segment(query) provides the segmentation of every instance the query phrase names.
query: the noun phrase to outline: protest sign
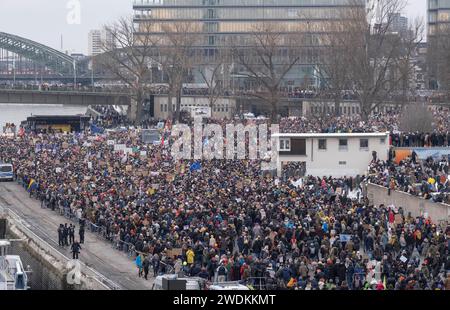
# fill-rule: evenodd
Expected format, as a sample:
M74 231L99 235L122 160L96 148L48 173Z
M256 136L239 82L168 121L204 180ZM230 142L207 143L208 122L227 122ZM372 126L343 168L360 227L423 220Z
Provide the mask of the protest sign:
M340 239L340 242L347 242L351 240L351 235L347 234L341 234L339 235Z
M114 147L114 151L117 152L125 152L126 146L125 144L115 144Z

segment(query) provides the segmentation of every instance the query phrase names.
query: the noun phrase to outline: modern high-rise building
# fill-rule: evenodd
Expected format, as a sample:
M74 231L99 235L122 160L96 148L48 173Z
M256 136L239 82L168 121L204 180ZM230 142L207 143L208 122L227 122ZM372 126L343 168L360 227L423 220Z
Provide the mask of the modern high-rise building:
M439 34L443 30L447 31L450 25L450 0L428 0L428 37L432 37Z
M321 33L334 30L332 22L338 20L344 16L347 9L355 6L355 0L134 0L134 22L143 24L150 20L156 24L152 29L154 35L161 34L165 25L173 25L177 23L193 22L201 32L201 38L198 42L198 47L204 50L204 56L213 55L215 50L222 48L226 48L230 41L245 44L247 38L258 29L262 29L264 24L274 25L285 34L301 31L311 34L310 38L316 42L320 42L319 37ZM314 81L307 78L313 76L315 64L302 60L302 64L297 66L286 78L285 85L299 85L306 80ZM359 0L357 7L364 7L366 0Z
M88 56L95 56L99 54L103 53L103 44L112 44L113 40L111 34L111 33L105 30L91 30L88 34Z
M403 16L399 13L395 13L391 15L391 23L389 29L392 33L393 32L401 34L407 34L408 30L408 18L404 16Z
M439 88L444 89L449 89L450 75L449 68L450 64L445 54L450 48L450 0L428 0L428 28L427 32L428 36L428 67L430 83L430 88L435 89Z

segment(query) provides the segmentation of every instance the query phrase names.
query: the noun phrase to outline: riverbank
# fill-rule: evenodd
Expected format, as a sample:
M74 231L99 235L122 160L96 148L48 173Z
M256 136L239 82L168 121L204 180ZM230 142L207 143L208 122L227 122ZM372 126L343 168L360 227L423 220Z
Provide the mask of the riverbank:
M113 248L111 244L101 238L92 232L86 231L85 238L85 242L82 246L80 260L88 266L107 278L113 283L117 284L122 289L144 290L151 289L153 281L150 277L148 281L138 277L138 272L133 261L125 254ZM62 255L70 258L70 253L69 248L63 248L58 246L57 229L60 223L70 223L69 220L48 209L41 208L39 202L29 197L28 193L19 185L13 182L6 183L0 183L0 204L12 210L26 222L27 228L54 248Z

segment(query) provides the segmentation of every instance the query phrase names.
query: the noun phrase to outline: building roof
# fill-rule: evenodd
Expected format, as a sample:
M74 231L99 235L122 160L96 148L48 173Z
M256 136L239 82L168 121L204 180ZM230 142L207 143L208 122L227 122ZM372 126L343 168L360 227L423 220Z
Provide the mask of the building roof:
M346 138L359 137L385 137L389 135L389 132L377 132L373 133L280 133L272 135L273 137L292 138L343 138L348 137Z

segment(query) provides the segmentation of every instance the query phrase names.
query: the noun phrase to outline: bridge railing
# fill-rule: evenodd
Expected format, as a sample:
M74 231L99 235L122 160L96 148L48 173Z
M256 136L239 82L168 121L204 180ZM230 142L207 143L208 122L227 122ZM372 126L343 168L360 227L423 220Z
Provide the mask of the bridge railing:
M70 84L66 85L50 85L44 84L40 85L28 84L5 84L0 84L0 90L23 91L57 92L72 93L96 93L122 95L131 95L133 91L129 87L123 86L74 86ZM309 93L293 92L288 92L280 91L279 95L282 100L292 100L296 101L301 100L305 100L311 102L333 102L334 98L332 94L322 93L313 94ZM239 98L244 99L259 98L253 90L226 90L218 97L227 98ZM433 104L446 104L450 103L450 97L444 96L436 97L415 97L409 98L409 102L419 102ZM209 96L208 89L199 89L183 87L182 92L183 96L190 97L205 97ZM149 86L146 92L156 96L163 96L168 95L168 90L164 88L152 88ZM343 95L341 99L341 103L350 102L357 102L357 98L351 95ZM394 97L387 100L384 104L397 104L404 99Z
M72 86L57 86L53 85L49 86L44 86L23 84L8 85L10 84L0 84L0 90L17 91L31 91L48 92L81 93L99 93L112 94L129 95L131 92L131 90L127 88L120 88L98 87L80 86L76 88Z

